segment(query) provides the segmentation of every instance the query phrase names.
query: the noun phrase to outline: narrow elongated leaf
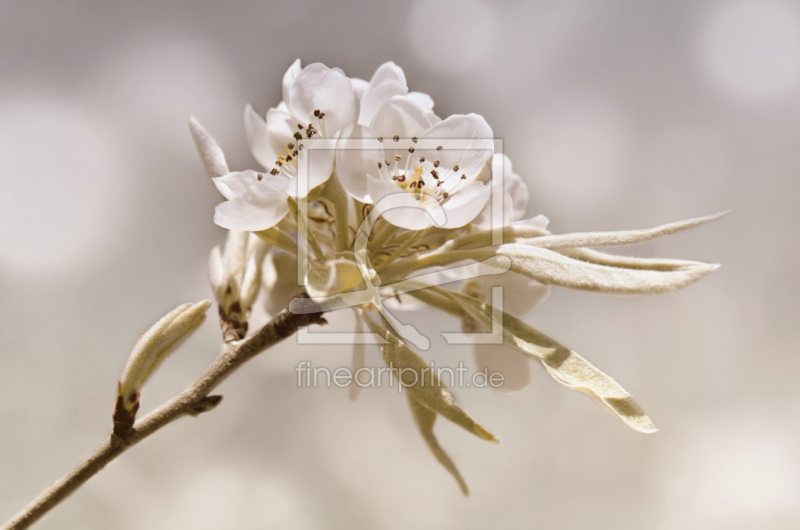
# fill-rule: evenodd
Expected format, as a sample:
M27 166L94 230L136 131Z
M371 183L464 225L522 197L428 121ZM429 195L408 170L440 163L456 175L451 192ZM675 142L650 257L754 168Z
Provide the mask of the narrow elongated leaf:
M419 402L432 411L439 414L481 438L496 443L500 441L479 424L457 404L455 397L451 389L441 381L431 366L384 326L375 322L370 316L365 315L364 319L371 331L378 334L389 343L379 346L385 361L400 384Z
M518 243L551 249L574 247L613 246L641 243L691 228L716 220L729 212L725 211L712 215L685 220L658 226L653 228L647 229L620 231L575 233L559 235L549 235L515 241Z
M417 426L423 438L435 457L457 482L463 494L468 496L469 490L467 485L457 468L449 456L441 447L433 432L433 428L437 417L437 414L418 402L409 392L407 395L410 408L414 417Z
M551 377L563 385L578 390L587 394L633 429L643 433L652 433L657 431L656 427L638 403L618 383L573 351L510 315L503 313L503 339L505 343L520 352L540 362ZM492 330L492 320L493 308L469 296L451 291L446 291L452 298L459 300L469 315L487 329Z
M700 262L683 260L655 258L643 258L619 256L584 248L566 248L558 250L558 253L587 262L605 266L656 271L671 271L684 270L688 268L703 266L704 264Z
M631 269L597 264L573 258L551 250L519 244L505 244L500 246L448 252L403 260L386 268L381 275L384 285L389 286L395 279L409 276L415 271L436 266L445 266L468 260L483 261L495 256L506 256L511 259L510 269L545 284L561 286L574 289L619 294L658 294L680 289L697 281L709 272L715 270L719 266L697 262L686 262L679 267L646 269L638 268Z
M355 401L362 388L362 387L356 379L359 373L359 370L365 366L366 356L366 347L364 343L358 341L354 341L353 350L351 372L353 375L353 379L351 382L348 390L350 399ZM356 320L355 333L358 334L363 333L363 322L357 311L355 314Z
M678 269L658 270L634 269L611 267L580 261L546 249L517 244L499 246L498 254L509 256L512 260L511 269L526 275L545 284L558 285L577 289L619 294L658 294L676 290L696 282L709 272L715 270L719 266L696 262L692 262Z

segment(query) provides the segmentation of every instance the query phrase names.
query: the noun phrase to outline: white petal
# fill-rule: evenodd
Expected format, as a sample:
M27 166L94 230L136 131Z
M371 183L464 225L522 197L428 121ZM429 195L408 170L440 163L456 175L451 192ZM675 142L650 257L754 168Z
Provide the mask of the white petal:
M407 91L407 82L403 70L393 62L390 61L383 64L379 67L373 75L370 81L370 85L373 87L387 81L391 81L395 83L398 83L406 87L406 93Z
M441 118L434 113L432 112L428 112L430 113L426 113L426 115L431 123L434 125L443 121L442 118Z
M359 201L367 203L371 202L367 182L367 175L378 176L377 162L384 159L383 151L363 148L365 143L359 140L366 139L374 140L379 135L367 127L358 124L346 127L342 132L336 153L336 173L345 190Z
M358 105L356 94L350 81L340 69L331 69L319 63L315 63L306 67L297 78L291 88L288 104L292 115L297 118L303 120L303 124L312 123L318 129L322 130L319 124L319 120L314 116L314 111L319 110L325 114L323 121L325 136L329 137L357 119L356 112Z
M422 202L417 200L414 195L401 189L393 182L368 176L368 190L374 204L378 204L381 200L388 196L392 196L393 207L385 212L382 217L395 226L412 230L421 230L434 225L432 218L421 206ZM424 196L426 201L433 201L429 196Z
M474 344L476 368L478 372L486 372L489 378L494 373L499 373L503 375L503 383L499 388L491 384L486 385L502 393L513 393L523 391L531 382L531 374L530 363L527 357L503 344Z
M478 277L471 280L468 285L476 290L481 294L483 303L492 303L492 288L496 286L502 287L503 299L502 310L507 313L519 318L526 316L547 299L550 292L550 286L542 284L524 275L512 271L508 271L502 274Z
M219 192L227 199L230 200L236 197L244 194L248 187L258 181L258 177L259 173L251 170L237 172L230 172L223 176L212 179ZM263 174L261 178L265 178Z
M483 118L475 113L467 115L454 115L434 125L419 137L427 139L441 139L441 145L445 148L440 151L421 152L428 159L435 158L440 161L439 175L448 185L453 186L451 179L459 180L461 175L466 175L468 183L476 179L480 174L484 166L492 155L494 144L492 130ZM447 139L468 140L466 149L447 149ZM457 165L458 171L452 169Z
M492 201L490 197L480 214L472 221L474 225L482 230L490 230L492 227ZM507 226L513 223L514 218L513 203L513 199L507 191L503 191L503 207L502 226Z
M350 77L350 81L358 98L361 99L364 95L369 87L369 82L363 79Z
M289 180L280 177L271 179L266 178L248 187L244 193L218 205L215 214L215 223L221 227L233 230L252 231L264 230L273 226L281 220L288 212L288 203L287 203Z
M378 135L388 139L398 134L401 138L419 137L431 127L431 123L422 108L405 96L395 96L383 104L372 119L371 127Z
M529 199L529 193L527 187L521 177L517 174L513 172L512 163L508 156L504 154L500 156L494 155L492 163L492 174L493 178L502 176L504 189L512 199L512 203L508 205L504 204L504 209L508 207L513 213L512 220L519 220L523 218Z
M430 95L420 92L413 91L408 93L408 97L414 102L420 106L426 113L432 113L434 105L434 101Z
M549 219L542 214L535 216L535 217L514 222L513 225L525 226L529 226L543 230L545 230L549 223Z
M365 125L370 125L375 115L384 103L388 101L395 96L405 96L407 92L406 84L402 84L395 81L388 80L376 86L371 85L361 100L360 113L358 123Z
M300 58L298 58L293 62L284 75L282 83L283 95L283 101L287 108L289 105L291 88L297 78L302 71Z
M274 167L279 154L286 155L286 145L294 140L292 136L296 128L296 121L287 113L274 108L270 109L267 113L267 118L266 122L248 105L245 110L245 127L249 146L254 157L264 168L269 169Z
M336 143L336 139L327 138L314 141L314 149L305 149L299 153L298 163L297 178L293 180L290 192L294 197L304 197L313 189L327 181L331 175L333 170Z
M228 173L228 167L222 150L216 142L194 117L190 117L189 124L190 130L196 147L199 153L205 168L211 178L218 177Z
M475 219L476 217L486 205L491 195L491 186L483 184L479 182L473 182L461 188L446 202L443 205L446 215L446 221L443 228L457 228L465 225Z

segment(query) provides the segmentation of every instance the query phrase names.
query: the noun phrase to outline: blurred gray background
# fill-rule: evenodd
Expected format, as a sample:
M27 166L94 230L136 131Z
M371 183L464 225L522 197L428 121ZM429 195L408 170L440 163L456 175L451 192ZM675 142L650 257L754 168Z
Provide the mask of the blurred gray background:
M333 367L349 365L348 348L299 347L291 341L261 356L222 385L223 405L201 418L180 420L127 453L39 523L40 529L446 529L454 528L785 529L800 527L800 395L797 321L800 194L800 3L780 0L678 1L563 1L449 0L434 2L101 2L1 0L0 5L0 493L0 520L5 520L95 448L108 433L117 379L134 340L156 319L180 303L211 297L204 271L208 251L225 236L212 222L218 195L198 160L185 123L195 114L223 146L233 169L256 167L246 147L242 115L248 101L261 112L280 101L281 75L295 58L343 68L348 75L366 78L385 60L403 66L411 88L432 94L439 114L477 112L485 116L532 191L528 214L547 214L553 231L641 228L727 209L735 212L715 224L631 250L639 255L722 262L722 268L684 291L657 297L617 297L557 289L528 321L576 350L619 381L638 399L662 431L650 436L635 434L584 396L559 386L535 366L533 386L511 397L476 388L456 390L464 407L502 440L490 445L441 420L436 431L473 490L465 499L419 438L403 398L390 389L367 390L352 404L345 390L296 388L294 368L302 360ZM217 351L220 336L213 319L161 369L144 391L145 413L182 389L206 367ZM469 349L444 349L440 338L426 355L440 362L472 361ZM456 321L427 311L400 317L422 325L434 315L446 330L458 330ZM379 365L377 351L369 352L368 363ZM349 327L348 315L331 318Z

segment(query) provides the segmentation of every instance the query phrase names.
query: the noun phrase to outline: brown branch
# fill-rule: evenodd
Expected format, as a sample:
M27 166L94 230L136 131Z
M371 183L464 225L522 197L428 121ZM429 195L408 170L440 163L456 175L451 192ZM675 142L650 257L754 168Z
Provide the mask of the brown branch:
M76 490L113 460L129 448L168 424L186 415L194 416L213 409L221 400L223 396L209 396L210 392L244 363L293 334L302 326L327 323L320 312L310 312L304 314L290 313L288 309L283 311L253 335L241 341L225 344L222 351L209 368L191 385L180 394L134 424L132 428L122 430L122 435L112 433L104 444L74 470L52 485L30 504L5 524L0 530L20 530L28 528L50 510ZM316 307L311 300L306 300L310 311Z

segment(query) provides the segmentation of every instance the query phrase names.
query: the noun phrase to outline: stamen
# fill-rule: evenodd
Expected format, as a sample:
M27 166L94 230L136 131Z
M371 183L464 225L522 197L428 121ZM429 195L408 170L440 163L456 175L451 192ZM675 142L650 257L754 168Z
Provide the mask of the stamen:
M413 153L415 151L414 147L409 147L408 151L409 153Z
M294 149L294 143L290 142L287 145L288 149L290 150Z
M424 163L425 161L425 157L420 157L419 161L420 163Z
M466 180L467 178L465 174L462 174L460 178L462 179L460 180Z
M297 123L298 129L302 130L304 128L303 125L298 123L298 125Z
M297 132L295 132L293 136L298 141L302 139L302 137L301 133Z
M405 177L404 175L400 175L398 176L397 177L397 182L401 183L405 181Z
M315 115L313 116L319 117L320 115L320 111L321 110L317 109L315 110L314 110L313 114Z
M415 143L416 143L418 142L418 138L415 136L410 139Z
M398 155L395 156L395 161L400 161L402 158L402 156L398 154Z
M385 163L387 167L390 166L391 163L389 161L385 160L384 159L384 163Z
M380 136L376 139L380 142L383 142L383 138L384 137Z
M457 165L455 165L453 169L454 172L457 172L459 170L459 166Z
M394 134L393 139L395 142L399 142L399 135L395 135Z
M431 170L431 175L432 173L433 178L438 180L439 179L438 172L434 169L435 170Z
M440 163L437 159L436 162L435 160L433 164L434 166L434 167L438 168L440 164Z
M260 181L263 179L263 175L259 173L258 175L257 173L257 180Z
M446 198L445 199L449 197L449 193L445 192L443 192L442 196L444 197L442 198Z
M279 174L279 170L277 168L273 168L270 172L271 175L277 175Z
M437 145L436 150L442 150L443 148L443 146L438 146Z

